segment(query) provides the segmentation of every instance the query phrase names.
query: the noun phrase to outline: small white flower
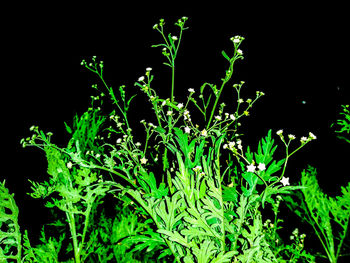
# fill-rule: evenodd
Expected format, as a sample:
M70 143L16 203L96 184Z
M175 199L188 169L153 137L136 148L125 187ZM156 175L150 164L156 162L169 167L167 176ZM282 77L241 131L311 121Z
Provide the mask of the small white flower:
M266 165L263 163L259 163L258 168L260 171L264 171L266 169Z
M151 67L147 67L146 70L148 72L149 72L153 69Z
M289 178L283 177L282 178L280 182L284 185L282 186L290 185L289 180Z
M226 144L224 144L223 147L223 149L227 149L228 145Z
M141 164L146 164L148 160L149 159L147 159L144 157L140 159Z
M67 163L67 168L70 169L72 168L73 164L70 162Z
M204 129L201 131L201 135L205 137L207 136L207 132L206 129Z
M296 137L294 135L290 134L289 133L288 137L290 140L294 140Z
M234 37L232 41L234 42L232 43L240 43L241 42L240 39L235 37L235 39Z
M230 142L228 143L229 149L233 150L232 149L234 148L235 144L235 142L231 141L233 142Z
M197 173L201 171L202 170L201 166L197 166L193 168L193 172L194 171Z
M173 111L167 111L167 116L171 116L173 113Z
M196 91L192 88L190 88L189 87L188 92L193 93Z
M118 143L116 144L120 144L122 140L121 138L118 138L116 142Z
M181 103L180 103L176 106L180 109L183 108L184 105Z
M307 137L303 136L303 138L302 136L300 140L301 142L302 143L307 143L305 142L309 139Z
M215 119L219 121L223 120L222 119L221 116L215 116Z
M166 105L166 100L163 100L162 104L161 105L162 107Z
M173 41L174 41L178 40L177 36L173 36L171 37Z
M96 158L100 158L101 155L100 154L96 154L95 158L96 156Z
M236 119L234 115L235 114L230 114L230 119L234 121Z
M242 55L243 55L243 51L241 49L237 49L237 54Z
M277 135L281 136L283 132L282 128L280 131L279 129L276 133Z
M309 132L309 137L314 140L317 138L313 133Z
M240 98L238 101L238 103L243 103L244 101L244 100Z
M138 78L139 83L140 82L144 81L145 77L143 76L142 76Z
M136 147L140 147L141 145L141 143L140 142L136 142L135 145Z
M184 128L185 132L185 133L190 134L191 129L187 126Z
M256 167L254 166L256 165L251 164L247 166L247 172L255 172Z
M190 112L187 110L185 110L183 114L184 114L184 120L189 120L190 122Z

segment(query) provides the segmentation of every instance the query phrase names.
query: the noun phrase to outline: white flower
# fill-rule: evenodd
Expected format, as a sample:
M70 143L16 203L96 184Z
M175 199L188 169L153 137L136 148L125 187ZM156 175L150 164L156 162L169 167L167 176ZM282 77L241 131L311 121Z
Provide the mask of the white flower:
M243 51L241 49L237 49L237 53L240 55L243 55Z
M180 109L183 108L184 105L181 103L180 103L176 106Z
M302 136L300 140L301 142L302 143L307 143L305 142L309 139L307 137L303 136L303 138Z
M146 70L148 72L152 70L152 68L151 67L147 67Z
M201 166L197 166L193 168L193 172L194 171L197 173L201 171L202 170Z
M144 157L140 159L141 164L146 164L148 160L149 159L147 159Z
M263 163L259 163L258 168L260 171L264 171L266 169L266 165Z
M238 101L238 103L243 103L244 101L244 100L240 98Z
M142 76L138 78L139 83L140 82L144 81L145 77L143 76Z
M171 116L173 113L173 111L167 111L167 116Z
M190 122L190 112L187 110L185 110L183 114L184 114L184 120L189 120Z
M187 126L184 128L185 132L185 133L190 134L191 129Z
M222 119L221 116L215 116L215 119L219 121L223 120Z
M283 132L282 128L280 131L279 129L276 133L277 135L281 136Z
M177 36L173 36L171 37L173 41L174 41L178 40Z
M192 88L190 88L189 87L188 92L193 93L196 91Z
M280 182L284 185L282 186L290 185L289 180L289 178L282 177L281 181Z
M205 137L207 136L207 132L206 129L204 129L201 131L201 135Z
M233 150L232 149L234 148L235 144L235 142L231 141L233 142L229 142L228 145L229 149Z
M223 149L227 149L228 145L226 144L224 144L223 147Z
M309 136L310 138L315 140L317 138L313 133L309 132Z
M234 115L235 114L230 114L230 119L234 121L236 119Z
M294 140L296 137L294 135L290 134L289 133L288 137L290 140Z
M140 142L136 142L135 145L136 147L140 147L141 145L141 143Z
M232 43L240 43L241 42L240 39L235 37L232 41L234 42Z
M256 167L254 166L256 165L251 164L247 166L247 172L255 172Z
M67 168L70 169L72 168L73 164L70 162L67 163Z
M239 140L235 143L237 143L237 148L241 150L242 150L243 146L242 148L242 142L243 141Z

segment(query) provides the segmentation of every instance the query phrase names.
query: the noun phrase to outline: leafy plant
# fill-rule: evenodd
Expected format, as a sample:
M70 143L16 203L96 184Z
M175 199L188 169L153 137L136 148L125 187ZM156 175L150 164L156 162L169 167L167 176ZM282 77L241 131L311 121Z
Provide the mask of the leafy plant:
M327 196L319 186L317 178L317 170L309 165L308 169L302 172L301 181L301 192L296 193L294 199L291 196L286 199L289 206L295 213L305 221L312 226L324 250L329 261L333 263L337 262L342 255L349 255L344 248L349 229L350 213L350 181L346 187L341 187L341 195L334 197ZM347 105L343 106L343 112L341 113L345 118L337 121L337 125L342 128L336 133L348 133L350 115ZM343 139L350 142L347 138L339 134L338 138Z
M13 194L11 195L8 190L5 186L5 181L0 183L0 262L7 260L15 260L20 261L22 256L21 243L21 235L20 228L18 224L18 217L19 211L14 199Z
M22 140L23 146L34 146L44 150L48 163L48 178L42 182L32 182L32 198L49 199L45 207L56 209L65 218L59 226L68 231L68 235L63 234L57 239L47 236L43 229L42 244L32 249L26 233L23 238L24 258L30 262L58 262L61 254L70 257L67 262L148 262L212 262L310 262L315 258L304 250L303 237L293 233L294 243L288 244L282 240L277 231L282 228L278 213L279 202L297 190L305 191L305 186L291 186L286 176L286 168L289 158L308 143L316 138L312 133L300 139L300 145L291 150L295 136L290 134L285 138L282 130L276 131L285 148L285 157L281 159L276 157L277 146L270 130L258 143L256 149L242 144L241 119L248 116L255 102L265 94L257 90L254 99L242 97L243 81L232 85L233 105L226 105L222 95L232 78L236 62L244 58L240 46L244 38L240 36L232 37L233 51L229 54L222 50L221 54L228 63L225 73L219 84L205 83L197 90L190 88L184 101L175 99L175 61L188 17L183 17L174 24L180 29L177 35L165 33L165 22L162 18L153 28L160 33L164 43L154 45L166 59L165 65L171 68L170 94L168 98L161 98L153 87L154 76L151 68L147 67L144 75L133 84L141 89L154 113L153 119L139 121L145 130L144 137L136 135L130 121L129 110L134 97L124 84L115 91L104 79L104 63L94 56L90 61L82 60L82 66L96 75L102 86L94 83L93 87L99 93L93 100L92 106L80 118L76 115L72 125L64 124L71 137L66 147L59 147L51 142L52 133L45 133L36 126L32 127L33 136ZM106 195L111 195L117 204L117 214L112 218L107 216L108 205L100 209ZM104 114L102 104L106 96L115 108L112 112ZM274 219L272 228L264 217L272 209ZM69 244L64 252L63 244L69 236ZM102 105L96 108L93 104L100 101ZM337 217L342 222L346 219Z

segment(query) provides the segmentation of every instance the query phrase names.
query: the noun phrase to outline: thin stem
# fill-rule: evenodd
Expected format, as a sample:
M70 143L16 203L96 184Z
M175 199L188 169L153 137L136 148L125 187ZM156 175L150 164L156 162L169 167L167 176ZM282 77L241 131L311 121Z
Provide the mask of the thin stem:
M223 80L222 84L219 91L216 95L216 97L213 108L212 109L210 117L207 125L207 129L209 129L211 123L219 100L224 87L227 82L231 79L233 71L233 67L235 60L234 58L230 63L229 71L230 72L225 74L227 74Z

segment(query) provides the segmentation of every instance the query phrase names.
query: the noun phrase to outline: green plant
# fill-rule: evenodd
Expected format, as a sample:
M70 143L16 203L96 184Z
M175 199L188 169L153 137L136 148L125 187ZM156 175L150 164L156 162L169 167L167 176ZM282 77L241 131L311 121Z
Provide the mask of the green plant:
M51 142L52 133L45 133L36 126L31 127L32 136L22 140L23 146L34 146L43 150L47 157L49 178L40 183L32 182L32 198L50 199L45 206L58 211L57 216L66 216L60 227L66 229L70 239L66 251L61 251L67 235L62 235L57 239L47 236L43 229L42 242L46 245L31 248L27 234L23 240L27 262L58 262L61 253L73 258L67 261L82 262L136 261L183 262L311 262L314 258L304 250L302 237L293 234L296 243L286 244L278 234L282 222L278 217L279 202L294 191L304 190L304 186L291 186L286 175L287 162L291 156L316 137L311 133L306 137L301 137L299 146L294 147L295 136L290 134L285 138L282 130L276 131L285 148L285 157L281 159L276 156L277 147L271 129L258 143L256 149L243 145L241 130L241 120L249 115L252 107L265 93L256 90L255 98L243 98L242 90L245 85L244 81L229 86L236 62L244 58L240 46L244 38L240 36L232 37L233 50L230 55L222 50L222 55L228 61L227 69L219 85L206 82L197 90L190 88L184 101L175 99L175 63L187 18L183 17L174 24L179 28L179 36L164 33L164 19L152 27L160 33L164 42L153 46L161 49L166 60L164 64L171 69L170 93L168 98L161 98L152 86L153 76L151 67L135 82L149 102L154 115L152 119L140 122L145 131L144 136L136 136L130 121L129 110L135 96L124 84L117 90L108 85L104 78L104 63L95 57L90 61L82 60L82 66L95 74L102 85L94 84L93 88L100 93L93 98L92 106L80 118L76 116L72 125L65 123L66 129L71 137L66 147L60 147ZM117 215L112 219L98 212L106 195L111 195L118 204ZM234 104L226 105L222 96L224 88L232 90ZM265 213L271 209L274 214L273 227L267 228ZM106 96L115 108L111 112L105 113L102 102ZM19 252L22 246L19 240L17 246ZM46 255L40 251L48 251L45 258L38 257ZM101 105L97 107L93 104L100 101ZM131 214L135 210L138 216Z
M302 188L300 192L295 193L294 198L290 196L285 199L292 210L305 221L310 224L322 245L328 259L332 263L338 262L339 257L349 255L344 248L349 229L350 213L350 181L346 187L341 187L341 195L334 197L330 197L325 194L318 184L317 173L316 169L310 166L302 172L301 183ZM340 114L344 116L344 119L340 119L336 122L340 129L335 133L349 133L349 126L350 114L348 110L348 105L343 105L343 110ZM337 137L350 142L344 135L339 135Z

